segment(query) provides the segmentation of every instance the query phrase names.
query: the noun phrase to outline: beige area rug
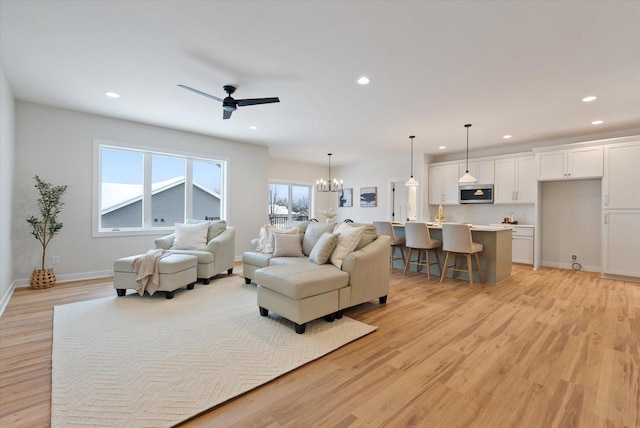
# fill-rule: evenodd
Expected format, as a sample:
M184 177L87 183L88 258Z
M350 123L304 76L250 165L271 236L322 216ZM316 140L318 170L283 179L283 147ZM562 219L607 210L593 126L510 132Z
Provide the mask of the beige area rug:
M111 427L155 427L172 426L324 355L373 331L377 328L345 317L330 324L321 319L308 324L304 335L295 334L292 323L270 312L269 318L260 316L256 302L256 285L246 285L240 276L212 280L210 285L197 284L194 290L178 290L172 300L166 300L161 292L152 297L133 294L118 298L106 298L55 307L52 361L52 427L106 426Z

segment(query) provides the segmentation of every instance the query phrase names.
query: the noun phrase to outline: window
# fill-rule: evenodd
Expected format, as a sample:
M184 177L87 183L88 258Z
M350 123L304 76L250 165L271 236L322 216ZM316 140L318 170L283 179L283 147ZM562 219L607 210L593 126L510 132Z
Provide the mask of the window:
M310 211L311 190L311 186L279 183L270 183L269 188L268 219L271 225L281 226L292 220L308 220Z
M159 228L171 229L175 223L183 223L189 218L218 220L224 217L224 188L226 169L226 162L218 160L198 158L186 155L163 153L137 148L121 147L96 141L95 146L96 163L96 193L94 223L94 237L115 234L137 234L156 233Z

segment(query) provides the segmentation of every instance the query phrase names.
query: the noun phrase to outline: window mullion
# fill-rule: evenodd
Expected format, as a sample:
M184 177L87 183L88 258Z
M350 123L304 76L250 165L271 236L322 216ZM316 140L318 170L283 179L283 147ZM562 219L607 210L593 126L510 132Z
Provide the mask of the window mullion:
M152 206L151 202L152 194L152 158L151 153L145 152L143 156L143 166L144 170L142 203L143 209L143 228L152 228Z
M185 178L185 222L187 218L188 219L193 218L193 159L186 159Z

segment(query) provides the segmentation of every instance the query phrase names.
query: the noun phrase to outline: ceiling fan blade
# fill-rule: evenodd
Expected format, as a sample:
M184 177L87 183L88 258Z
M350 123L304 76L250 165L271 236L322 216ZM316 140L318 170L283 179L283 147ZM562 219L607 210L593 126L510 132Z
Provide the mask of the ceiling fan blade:
M202 95L206 97L211 98L217 101L222 102L223 100L217 97L198 90L187 86L182 84L180 84L176 85L182 88L193 92Z
M271 103L276 103L280 101L278 97L273 97L271 98L264 98L248 99L244 99L236 100L237 104L237 106L246 106Z
M231 110L223 110L223 119L230 119L231 115L233 111Z

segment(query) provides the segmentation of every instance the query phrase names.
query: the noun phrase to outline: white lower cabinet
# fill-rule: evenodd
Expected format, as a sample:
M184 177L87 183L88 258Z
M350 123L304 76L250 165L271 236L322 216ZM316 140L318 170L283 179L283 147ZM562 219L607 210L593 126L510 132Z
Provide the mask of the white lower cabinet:
M640 277L640 210L613 210L605 212L603 231L603 273L617 275Z
M533 265L534 261L534 227L528 227L504 224L490 224L490 226L499 226L513 229L512 230L512 262L516 263L529 264Z
M528 264L533 264L534 260L534 229L527 227L513 227L512 232L512 262Z

